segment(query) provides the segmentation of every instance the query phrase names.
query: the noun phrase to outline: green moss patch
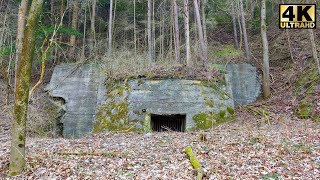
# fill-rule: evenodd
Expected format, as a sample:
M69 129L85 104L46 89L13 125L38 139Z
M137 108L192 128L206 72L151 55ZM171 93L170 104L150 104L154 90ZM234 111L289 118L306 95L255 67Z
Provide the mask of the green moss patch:
M234 120L234 110L232 114L227 109L225 110L221 110L218 112L216 112L200 113L193 116L193 120L195 124L195 127L192 129L199 130L203 130L208 129L220 124Z
M130 88L129 84L126 80L125 83L120 84L114 84L107 89L107 93L108 101L106 104L99 107L98 112L96 116L96 120L94 124L94 132L111 131L135 131L136 129L134 122L135 121L130 121L128 117L128 108L129 106L127 94L125 97L125 92L129 90Z

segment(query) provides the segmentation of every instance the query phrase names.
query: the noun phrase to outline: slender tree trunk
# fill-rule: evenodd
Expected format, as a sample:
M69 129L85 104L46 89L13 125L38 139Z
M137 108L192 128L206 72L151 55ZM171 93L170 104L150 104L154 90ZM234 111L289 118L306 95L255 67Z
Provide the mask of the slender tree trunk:
M113 14L113 0L110 0L109 16L109 24L108 39L108 56L110 56L112 52L112 30Z
M237 4L236 5L238 14L237 12L238 21L239 33L239 39L240 37L239 42L239 49L242 49L243 39L243 34L241 22L240 8L240 4L239 0L235 0Z
M250 9L250 16L253 20L254 16L254 12L256 1L257 0L251 0Z
M170 60L172 59L173 45L175 42L174 37L173 39L174 28L173 21L174 23L173 12L173 8L171 7L173 7L171 4L170 12L171 16L170 14L170 24L169 22L170 26L169 24L170 29L169 36L170 37L169 40L169 50Z
M60 5L60 14L59 12L60 17L64 17L65 11L65 1L63 0L58 1L61 3L59 3ZM54 62L59 62L61 57L61 52L60 54L56 45L55 47L56 51L56 55L57 53L55 60L54 58ZM64 41L64 37L65 36L61 35L59 36L58 37L58 41L62 42ZM63 21L61 21L61 25L63 26Z
M311 43L312 48L313 52L313 57L316 63L319 75L320 77L320 65L317 53L317 48L315 43L315 39L313 29L310 29L308 30L309 32Z
M28 8L28 0L22 0L19 8L18 19L18 27L17 31L16 46L16 52L15 69L15 77L17 77L18 61L19 63L20 56L22 49L23 40L25 27L26 15ZM15 81L16 83L16 80Z
M78 28L78 21L79 17L78 17L80 9L80 4L79 0L74 0L73 8L72 21L71 23L72 29L77 30ZM70 44L71 48L70 52L71 56L74 56L75 54L76 36L75 35L71 35L70 40Z
M83 34L84 34L83 38L82 42L83 40L82 45L82 50L81 59L83 59L84 61L85 57L85 48L86 42L85 44L86 40L86 31L87 17L86 12L87 14L87 9L85 8L87 8L85 5L84 20L84 25Z
M178 6L176 0L174 0L172 1L173 5L173 9L174 23L174 27L175 31L174 35L175 39L175 53L176 63L181 63L180 60L180 38L179 34L180 34L179 30L178 11Z
M309 29L309 32L311 43L313 53L313 57L316 63L319 75L320 77L320 63L318 58L317 49L315 42L315 39L313 29ZM310 2L310 0L307 0L307 3L310 3L313 1ZM317 4L317 2L318 1L314 0L314 3Z
M199 35L197 28L197 18L195 10L195 8L193 8L193 12L194 22L193 24L194 26L193 30L194 29L194 41L195 43L193 44L199 44L199 40L198 33ZM198 54L201 54L201 49L198 49L201 47L197 46L194 46L194 57L195 61L194 62L196 63L201 55ZM192 1L194 0L190 0Z
M206 4L206 0L201 0L201 6L202 18L203 34L206 47L208 47L207 36L206 20L206 15L205 10Z
M155 62L154 60L153 53L154 55L153 50L153 46L152 29L152 0L148 0L148 18L147 23L148 39L148 53L149 63L150 65L154 63Z
M54 17L56 17L56 13L54 12L56 12L55 3L56 0L50 0L50 8L52 20L52 22L50 23L54 24L58 23L55 21L58 20Z
M266 9L265 0L261 0L261 33L263 49L263 95L265 99L270 97L271 93L270 88L269 69L269 56L268 41L267 36L266 17Z
M92 0L92 10L91 25L91 35L93 39L93 46L95 49L96 45L96 31L95 27L96 11L96 6L97 0Z
M250 62L251 60L251 55L249 45L247 33L246 26L246 22L244 13L243 4L243 0L240 0L240 9L241 19L241 23L243 34L244 44L246 55L247 61Z
M237 27L236 22L235 11L234 4L234 0L231 0L231 14L233 26L234 42L234 48L237 49L239 48L238 37Z
M65 9L65 4L64 0L60 0L60 5L61 3L60 10L60 17L62 17L64 13Z
M184 23L185 33L186 49L186 62L188 67L191 67L193 64L191 57L190 46L190 35L189 28L190 30L189 25L189 7L188 9L189 2L188 0L184 0Z
M156 50L156 34L155 27L156 29L155 18L155 0L153 0L152 5L152 43L153 41L152 47L153 51L152 49L153 54L152 55L155 61L156 61L156 52L155 54Z
M45 0L33 0L31 6L30 11L28 16L26 24L26 28L24 34L22 49L19 61L18 62L18 68L16 80L15 99L14 103L13 116L14 116L12 125L11 136L11 145L9 175L14 176L21 172L25 166L25 153L26 131L26 126L28 106L29 93L31 74L32 62L34 53L36 36L35 37L35 33L38 21L42 9L43 1Z
M137 42L136 28L136 0L134 0L133 4L134 6L134 46L135 56L137 53L137 44L136 40Z
M162 61L164 59L164 55L165 51L164 44L165 40L164 42L165 38L165 20L163 12L161 15L161 21L160 23L162 24L161 28L162 26L161 31L161 57Z
M203 31L201 23L201 19L199 11L198 3L197 0L193 0L194 4L195 11L196 15L197 24L199 40L200 41L201 55L202 62L204 67L207 67L208 66L207 53L207 48L205 44L203 33Z
M162 61L163 59L163 48L162 50L163 44L162 46L163 42L163 26L162 21L163 17L161 13L159 23L159 39L160 37L159 41L160 45L159 43L159 56Z
M112 23L112 37L111 35L112 39L112 47L114 47L114 43L113 38L115 31L114 33L115 26L116 12L117 4L117 0L114 0L113 12ZM124 35L123 37L125 37Z

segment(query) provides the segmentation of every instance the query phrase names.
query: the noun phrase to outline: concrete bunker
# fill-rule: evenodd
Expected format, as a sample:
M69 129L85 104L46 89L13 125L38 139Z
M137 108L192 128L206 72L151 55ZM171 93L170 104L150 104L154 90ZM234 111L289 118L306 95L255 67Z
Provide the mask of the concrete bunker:
M260 93L260 83L257 75L256 68L248 64L215 65L221 67L221 71L226 76L222 82L216 82L208 80L203 81L177 78L161 79L148 79L144 77L135 79L127 79L121 82L116 82L111 84L106 81L107 77L103 74L98 65L94 64L85 64L80 66L76 64L63 64L55 67L50 83L47 88L49 95L54 100L61 101L61 98L65 99L63 116L58 116L63 124L63 136L67 138L77 138L82 137L93 132L114 131L141 131L145 132L154 131L162 131L169 130L185 132L186 131L211 128L214 125L228 121L234 116L234 107L239 104L247 104L255 101Z
M168 131L172 131L183 132L185 131L186 119L186 114L178 114L162 115L152 114L151 117L151 128L152 130L157 132Z

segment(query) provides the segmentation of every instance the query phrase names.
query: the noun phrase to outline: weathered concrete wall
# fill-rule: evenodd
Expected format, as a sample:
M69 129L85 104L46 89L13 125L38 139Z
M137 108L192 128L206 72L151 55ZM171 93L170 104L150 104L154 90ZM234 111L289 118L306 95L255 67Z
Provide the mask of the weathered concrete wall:
M186 114L186 129L194 127L193 116L203 112L217 112L224 109L228 106L233 107L236 103L245 104L255 101L260 93L260 83L257 77L256 68L248 64L236 65L228 65L226 71L226 85L220 85L213 87L209 87L199 81L191 80L179 80L175 79L163 80L132 80L128 82L120 89L107 95L106 90L105 77L100 76L99 68L95 65L84 65L80 66L69 64L56 66L52 76L51 81L47 89L50 96L63 98L66 103L63 108L65 109L65 113L62 118L64 137L81 137L89 133L95 128L104 128L110 126L102 121L98 123L94 119L107 119L111 121L120 120L118 126L127 121L137 122L145 120L145 114L159 114L163 115L176 114ZM140 129L143 123L133 123ZM94 128L93 122L96 123Z
M221 110L225 110L228 106L233 108L233 100L224 93L232 94L231 89L228 89L224 86L216 87L217 89L210 87L206 87L201 81L189 80L170 79L166 80L138 80L130 81L130 93L128 97L129 107L129 119L144 119L143 111L148 114L168 115L173 114L186 114L186 129L192 129L195 125L193 119L194 115L201 113L218 112Z
M80 137L91 132L92 130L92 126L96 109L97 96L97 92L99 85L99 68L95 65L83 65L79 67L74 64L63 64L55 67L50 83L46 89L51 97L59 97L64 99L66 103L63 107L65 113L62 118L63 128L63 136L71 138L71 137L75 138Z
M256 68L249 64L228 64L226 70L226 72L229 77L230 78L226 78L226 85L232 88L232 92L233 98L235 102L235 106L248 104L254 102L260 94L261 85L258 77Z

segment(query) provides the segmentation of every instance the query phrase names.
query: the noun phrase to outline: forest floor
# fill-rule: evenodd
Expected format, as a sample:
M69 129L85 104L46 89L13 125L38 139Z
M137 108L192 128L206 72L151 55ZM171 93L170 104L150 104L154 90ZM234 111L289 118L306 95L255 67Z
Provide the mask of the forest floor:
M320 179L320 124L307 120L299 120L290 118L285 115L280 115L270 119L270 123L254 120L249 114L238 109L238 120L223 124L207 131L190 132L186 133L171 132L153 133L149 135L138 133L102 133L75 140L59 138L54 139L46 138L27 138L27 166L23 174L11 179L194 179L195 173L184 150L187 146L191 146L202 165L205 175L205 179L226 179L230 178L241 179L294 179ZM9 163L10 140L8 139L0 142L0 179L5 179Z

